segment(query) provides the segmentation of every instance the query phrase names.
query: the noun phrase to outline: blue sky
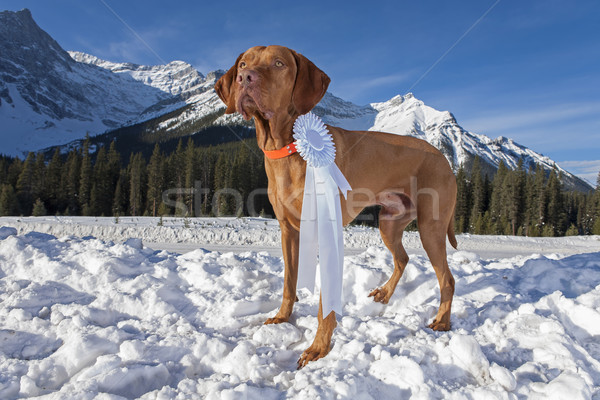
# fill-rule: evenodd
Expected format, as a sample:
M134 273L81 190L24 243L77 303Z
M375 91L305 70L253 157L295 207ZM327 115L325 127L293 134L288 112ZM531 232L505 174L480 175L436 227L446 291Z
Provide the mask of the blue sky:
M594 182L600 166L600 3L596 0L556 0L374 1L370 2L322 1L289 2L285 1L186 1L46 0L0 0L0 9L17 10L28 7L39 25L58 41L62 48L87 52L107 60L154 64L177 60L189 62L202 72L229 68L239 53L254 45L282 44L297 50L312 60L331 77L330 92L360 105L386 100L409 91L435 109L451 111L464 129L494 137L504 135L550 157L568 169Z

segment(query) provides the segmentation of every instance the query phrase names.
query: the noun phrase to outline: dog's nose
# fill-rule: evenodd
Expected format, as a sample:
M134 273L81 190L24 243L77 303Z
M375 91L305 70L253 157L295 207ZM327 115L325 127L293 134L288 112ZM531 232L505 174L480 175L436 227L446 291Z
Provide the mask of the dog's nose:
M258 74L256 71L250 70L243 70L238 73L237 79L237 83L243 86L249 86L256 83L258 80Z

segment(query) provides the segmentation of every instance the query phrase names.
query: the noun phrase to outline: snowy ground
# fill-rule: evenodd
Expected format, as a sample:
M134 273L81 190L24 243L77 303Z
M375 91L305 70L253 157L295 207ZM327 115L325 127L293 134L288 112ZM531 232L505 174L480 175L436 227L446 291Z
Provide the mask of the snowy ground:
M0 225L15 227L20 235L33 231L61 237L67 234L79 237L91 236L107 241L122 242L130 238L141 238L144 245L153 249L184 253L199 249L224 252L266 251L273 256L282 256L279 226L277 220L258 218L191 218L187 220L180 218L163 218L162 226L159 218L145 217L100 218L90 217L52 217L0 217ZM497 236L457 235L460 250L473 252L484 258L503 258L518 255L557 253L565 255L600 251L600 237L533 238ZM355 226L344 229L345 255L355 255L365 251L372 246L380 247L384 246L377 228ZM406 232L403 237L403 244L409 254L425 255L417 232ZM448 253L456 251L448 244Z
M418 234L406 233L405 246L412 258L389 305L374 303L367 293L385 281L393 269L391 256L381 243L376 230L352 227L345 232L344 314L335 333L330 355L296 372L296 361L315 336L318 295L302 289L290 324L263 326L262 322L277 311L281 298L283 271L276 221L257 219L164 219L162 227L152 218L75 218L0 218L0 268L0 399L29 397L91 399L145 398L306 399L489 398L600 399L600 237L544 238L515 238L500 236L458 236L459 251L450 252L449 263L457 281L451 332L433 332L425 327L437 310L439 295L435 274L418 243Z

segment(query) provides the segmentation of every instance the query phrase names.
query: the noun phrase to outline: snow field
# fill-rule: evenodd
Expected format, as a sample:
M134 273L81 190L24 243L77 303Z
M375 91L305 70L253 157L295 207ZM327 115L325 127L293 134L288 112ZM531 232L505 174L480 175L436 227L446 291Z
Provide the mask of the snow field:
M44 217L0 217L0 226L4 225L16 228L19 235L33 231L61 237L67 234L79 237L91 236L108 241L122 242L132 238L139 238L148 247L178 252L186 252L201 248L225 252L230 251L265 250L274 255L281 256L280 230L277 220L264 218L196 218L166 217L162 219L155 217L121 217L117 220L113 217L67 217L48 216ZM494 236L461 234L456 236L460 249L473 252L485 258L508 258L519 255L559 253L565 255L600 251L600 236L584 236L554 238L546 237L540 238L505 236ZM344 228L344 246L346 255L361 253L371 246L382 247L383 243L377 228L353 226ZM417 232L405 232L403 236L403 245L410 254L425 255ZM450 254L456 251L448 244L447 249Z
M578 399L600 398L600 252L591 252L566 256L553 253L515 256L498 259L483 259L473 252L459 251L449 254L449 263L456 280L451 332L434 332L425 327L436 314L440 293L434 272L426 256L412 254L405 272L388 306L373 302L367 293L387 280L393 269L392 256L384 247L372 246L360 254L345 257L344 314L339 320L329 355L296 372L296 361L313 340L317 325L318 294L300 289L291 323L264 326L264 320L275 313L282 298L283 260L266 252L247 251L238 254L200 249L183 254L145 248L140 238L114 241L68 235L72 228L65 224L63 234L19 233L16 228L0 227L0 398L84 399L105 398L181 399L185 398L228 399L332 398L351 399L409 398ZM563 247L575 240L563 238Z

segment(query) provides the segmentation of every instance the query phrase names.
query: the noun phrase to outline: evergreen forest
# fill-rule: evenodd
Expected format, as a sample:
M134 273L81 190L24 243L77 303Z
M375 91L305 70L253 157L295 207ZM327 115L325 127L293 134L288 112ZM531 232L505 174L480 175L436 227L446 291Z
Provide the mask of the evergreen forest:
M140 151L122 156L113 142L108 146L92 144L88 138L81 147L65 152L57 148L50 158L43 153L29 153L26 159L0 156L0 216L32 215L113 216L137 215L142 216L274 216L267 195L267 181L262 153L253 138L239 141L207 146L180 139L175 149L165 153L157 143L148 159ZM455 216L455 229L457 233L519 235L532 236L554 236L600 234L600 173L596 190L586 193L562 190L560 173L556 170L548 172L541 168L525 170L522 165L512 171L502 163L493 178L483 173L476 158L469 173L461 166L457 172L458 195ZM353 223L377 225L378 207L368 207ZM409 228L417 227L414 222Z

